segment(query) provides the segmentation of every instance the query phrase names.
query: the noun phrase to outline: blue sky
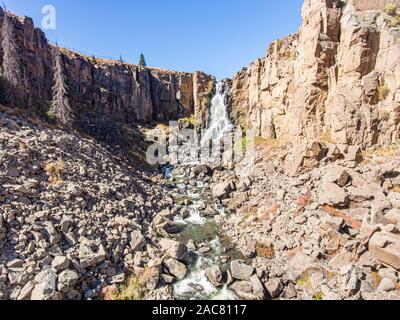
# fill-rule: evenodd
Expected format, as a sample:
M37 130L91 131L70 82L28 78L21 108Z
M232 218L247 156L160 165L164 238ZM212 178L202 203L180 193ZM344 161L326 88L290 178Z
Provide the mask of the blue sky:
M301 22L300 10L303 0L140 0L4 0L8 9L19 15L26 15L33 18L37 26L41 26L42 16L41 10L44 5L54 5L57 13L57 30L45 30L47 37L53 41L57 40L61 45L79 50L88 54L118 58L120 54L129 62L136 63L141 52L145 54L148 65L156 67L189 72L201 70L214 75L218 78L230 77L253 60L264 55L269 43L288 34L296 32Z

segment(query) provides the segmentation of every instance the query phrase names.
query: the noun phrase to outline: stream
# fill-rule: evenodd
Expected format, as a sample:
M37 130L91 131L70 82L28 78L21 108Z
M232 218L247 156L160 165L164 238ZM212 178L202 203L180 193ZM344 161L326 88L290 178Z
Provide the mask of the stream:
M233 291L229 290L226 279L222 279L225 284L217 288L206 278L206 269L217 265L225 276L231 260L244 258L219 232L218 221L222 221L225 216L225 211L212 197L209 184L203 181L195 180L187 175L174 175L173 167L164 167L164 178L169 181L169 188L175 201L175 207L180 214L175 217L175 221L183 230L174 237L185 244L195 253L189 263L189 271L186 278L173 285L175 299L188 300L236 300L237 298ZM219 143L226 133L232 130L233 126L229 119L225 102L230 89L221 81L216 86L216 92L211 102L209 125L201 143L206 145L211 140L213 144Z
M188 205L184 205L188 212L183 218L181 215L175 216L175 222L182 227L182 231L175 236L176 239L185 243L193 242L197 248L191 263L188 267L189 271L186 278L174 284L173 286L175 298L179 300L237 300L236 295L228 288L226 284L219 288L215 287L207 278L205 274L208 268L217 265L219 266L222 272L227 271L231 259L242 259L243 257L237 250L226 250L220 235L217 221L225 216L224 209L213 201L208 184L201 181L196 181L195 185L191 185L189 178L182 176L175 176L171 178L172 195L177 201L176 209L182 209L182 205L179 204L183 198ZM208 205L213 207L216 215L213 217L207 217L203 216L202 211Z

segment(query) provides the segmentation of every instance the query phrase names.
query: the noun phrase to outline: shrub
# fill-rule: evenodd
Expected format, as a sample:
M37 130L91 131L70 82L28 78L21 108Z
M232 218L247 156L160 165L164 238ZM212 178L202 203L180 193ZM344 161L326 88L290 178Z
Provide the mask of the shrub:
M397 9L397 5L393 3L388 3L390 4L387 4L385 8L385 12L389 15L393 16L396 15Z
M389 23L389 26L392 27L399 27L400 25L400 16L398 15L396 16L394 16Z
M141 275L137 275L127 280L125 284L116 290L112 293L112 300L127 300L131 301L138 300L143 300L145 292L145 282L142 276Z
M379 101L385 101L388 96L390 91L383 82L378 88L378 97Z
M63 182L61 176L62 173L65 169L65 163L62 159L58 159L58 160L51 162L50 162L45 166L44 170L47 174L49 177L49 183L57 185L61 184Z
M275 256L275 252L273 247L268 247L264 245L260 244L257 244L256 247L256 252L258 256L268 259L273 259Z

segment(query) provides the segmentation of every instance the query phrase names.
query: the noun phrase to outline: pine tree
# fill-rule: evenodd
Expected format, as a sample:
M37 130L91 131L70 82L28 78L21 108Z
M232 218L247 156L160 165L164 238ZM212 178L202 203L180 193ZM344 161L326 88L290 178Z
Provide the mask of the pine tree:
M54 69L54 84L52 89L53 91L53 99L51 105L50 114L56 117L58 121L67 126L71 125L73 121L73 114L68 98L68 91L66 83L66 78L64 72L63 63L60 52L58 47L54 47L53 51Z
M23 82L21 70L20 65L18 58L19 57L14 32L13 24L9 14L6 10L5 12L3 21L2 34L3 62L3 91L5 103L13 107L19 106L21 103L22 86Z
M143 67L147 67L147 64L143 53L141 53L139 60L139 66Z

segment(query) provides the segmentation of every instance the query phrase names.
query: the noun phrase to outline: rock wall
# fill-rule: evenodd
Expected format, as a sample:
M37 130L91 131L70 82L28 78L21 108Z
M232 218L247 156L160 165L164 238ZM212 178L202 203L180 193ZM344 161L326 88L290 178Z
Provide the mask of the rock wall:
M336 0L305 0L302 9L303 22L298 33L277 41L270 46L266 57L259 59L235 75L233 82L233 96L232 117L243 126L254 128L257 135L267 138L276 138L293 142L299 142L319 140L340 144L358 144L364 146L389 143L399 138L400 132L400 28L389 25L393 18L385 13L384 9L388 1L351 1L347 4Z
M65 49L61 49L64 64L69 92L70 102L76 114L88 112L110 116L122 122L141 121L146 122L175 120L192 115L195 111L201 114L203 109L208 107L209 97L212 93L215 82L214 78L202 72L188 73L141 67L115 61L91 58ZM47 41L43 32L35 27L31 18L12 16L19 53L20 64L25 86L24 94L25 107L35 107L43 111L48 110L53 80L51 45ZM4 13L0 8L0 32L1 32ZM2 52L0 52L0 62L2 59ZM204 83L210 84L204 87Z

